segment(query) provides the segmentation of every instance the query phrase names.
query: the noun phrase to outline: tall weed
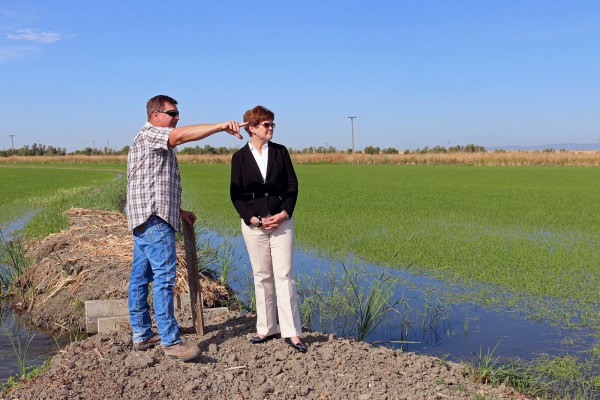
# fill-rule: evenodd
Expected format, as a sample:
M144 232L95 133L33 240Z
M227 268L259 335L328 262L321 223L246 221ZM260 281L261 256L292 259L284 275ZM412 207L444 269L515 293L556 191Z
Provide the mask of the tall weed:
M0 295L3 295L12 285L15 281L22 273L30 262L27 257L21 239L18 238L7 241L3 233L0 230Z
M385 320L388 314L402 300L394 298L394 290L400 283L402 279L383 273L375 276L367 274L364 270L357 268L350 270L344 264L341 273L334 268L327 272L311 277L305 274L298 277L300 308L304 324L309 326L318 325L319 329L325 332L331 332L346 336L353 336L360 341L365 341Z

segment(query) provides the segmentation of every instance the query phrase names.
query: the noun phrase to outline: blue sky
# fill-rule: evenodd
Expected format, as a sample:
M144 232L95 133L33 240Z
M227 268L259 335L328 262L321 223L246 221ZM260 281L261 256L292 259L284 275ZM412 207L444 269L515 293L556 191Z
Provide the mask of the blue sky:
M260 103L275 112L278 126L273 140L291 147L330 146L345 149L352 147L350 115L354 116L355 149L370 145L402 149L441 145L534 145L554 143L600 143L600 1L311 1L114 1L0 0L0 148L10 148L13 133L15 148L36 142L75 150L89 146L119 148L129 144L145 120L145 101L157 94L167 94L179 100L182 125L240 119L244 111ZM196 144L235 147L241 142L223 132Z

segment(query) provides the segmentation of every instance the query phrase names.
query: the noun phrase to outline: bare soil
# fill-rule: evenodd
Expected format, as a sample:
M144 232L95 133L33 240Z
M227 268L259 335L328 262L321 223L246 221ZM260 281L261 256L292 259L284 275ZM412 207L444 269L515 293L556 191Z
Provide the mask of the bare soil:
M187 364L167 358L159 346L144 352L133 351L130 332L91 336L84 340L72 343L53 357L49 369L5 395L9 399L105 399L109 398L204 399L504 399L525 398L510 388L493 386L471 381L462 365L432 357L372 346L368 344L317 332L306 332L302 338L310 350L305 354L298 353L280 339L257 345L250 344L249 339L255 332L255 317L233 311L205 312L205 336L193 334L190 308L183 310L178 316L184 339L199 346L202 354ZM81 302L88 299L114 299L126 297L132 245L130 233L122 214L79 209L68 211L71 225L69 229L31 245L28 252L36 261L19 282L26 293L18 302L19 306L30 314L35 324L53 329L84 330L85 318ZM202 279L203 294L210 307L225 304L230 300L228 290L204 275ZM180 276L177 291L186 291L186 276Z

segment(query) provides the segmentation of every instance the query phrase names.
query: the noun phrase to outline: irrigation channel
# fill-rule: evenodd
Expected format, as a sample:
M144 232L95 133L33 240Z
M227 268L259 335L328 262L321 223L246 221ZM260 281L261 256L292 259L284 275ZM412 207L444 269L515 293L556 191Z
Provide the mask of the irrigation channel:
M61 348L69 343L69 337L54 335L38 327L27 324L26 319L17 314L7 300L0 298L0 385L10 377L20 372L19 361L24 362L26 367L34 367L42 364L56 353ZM14 238L14 232L19 231L35 214L34 210L1 230L2 237L7 240ZM0 265L0 274L5 267ZM19 356L27 357L23 360L19 360Z
M524 317L517 311L506 308L502 310L491 310L472 303L445 304L434 294L461 289L451 287L443 282L397 270L364 263L356 263L350 260L343 264L297 249L294 255L296 273L301 291L303 278L317 278L308 284L326 285L325 275L341 277L345 267L348 271L359 269L364 280L357 282L362 291L367 289L375 277L387 274L404 283L394 288L393 298L402 300L393 311L389 311L381 324L366 338L368 342L423 354L428 354L456 361L471 360L473 356L495 348L494 356L508 359L533 360L541 355L556 356L568 354L587 358L587 352L596 339L592 330L562 328ZM27 352L27 366L40 365L70 341L68 337L56 337L41 329L27 325L26 320L16 313L5 300L0 305L0 385L9 377L19 372L18 357L12 346L19 341L22 347L30 340ZM227 237L205 229L198 236L198 243L216 248L234 263L228 274L227 282L237 292L242 301L249 301L249 288L252 283L249 259L241 236ZM18 231L34 214L30 214L16 221L2 232L5 239L10 238L11 232ZM312 329L325 331L316 318L312 323ZM339 326L335 333L343 337L350 332Z

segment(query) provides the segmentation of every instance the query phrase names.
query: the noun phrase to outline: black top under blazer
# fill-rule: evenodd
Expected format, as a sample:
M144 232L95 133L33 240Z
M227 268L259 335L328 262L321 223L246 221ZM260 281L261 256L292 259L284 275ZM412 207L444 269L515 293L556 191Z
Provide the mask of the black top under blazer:
M231 200L239 215L249 227L250 219L254 216L266 217L268 215L274 215L284 210L291 219L298 195L298 181L288 152L285 146L269 142L266 181L264 182L257 163L250 149L248 144L244 146L232 156L230 192Z

